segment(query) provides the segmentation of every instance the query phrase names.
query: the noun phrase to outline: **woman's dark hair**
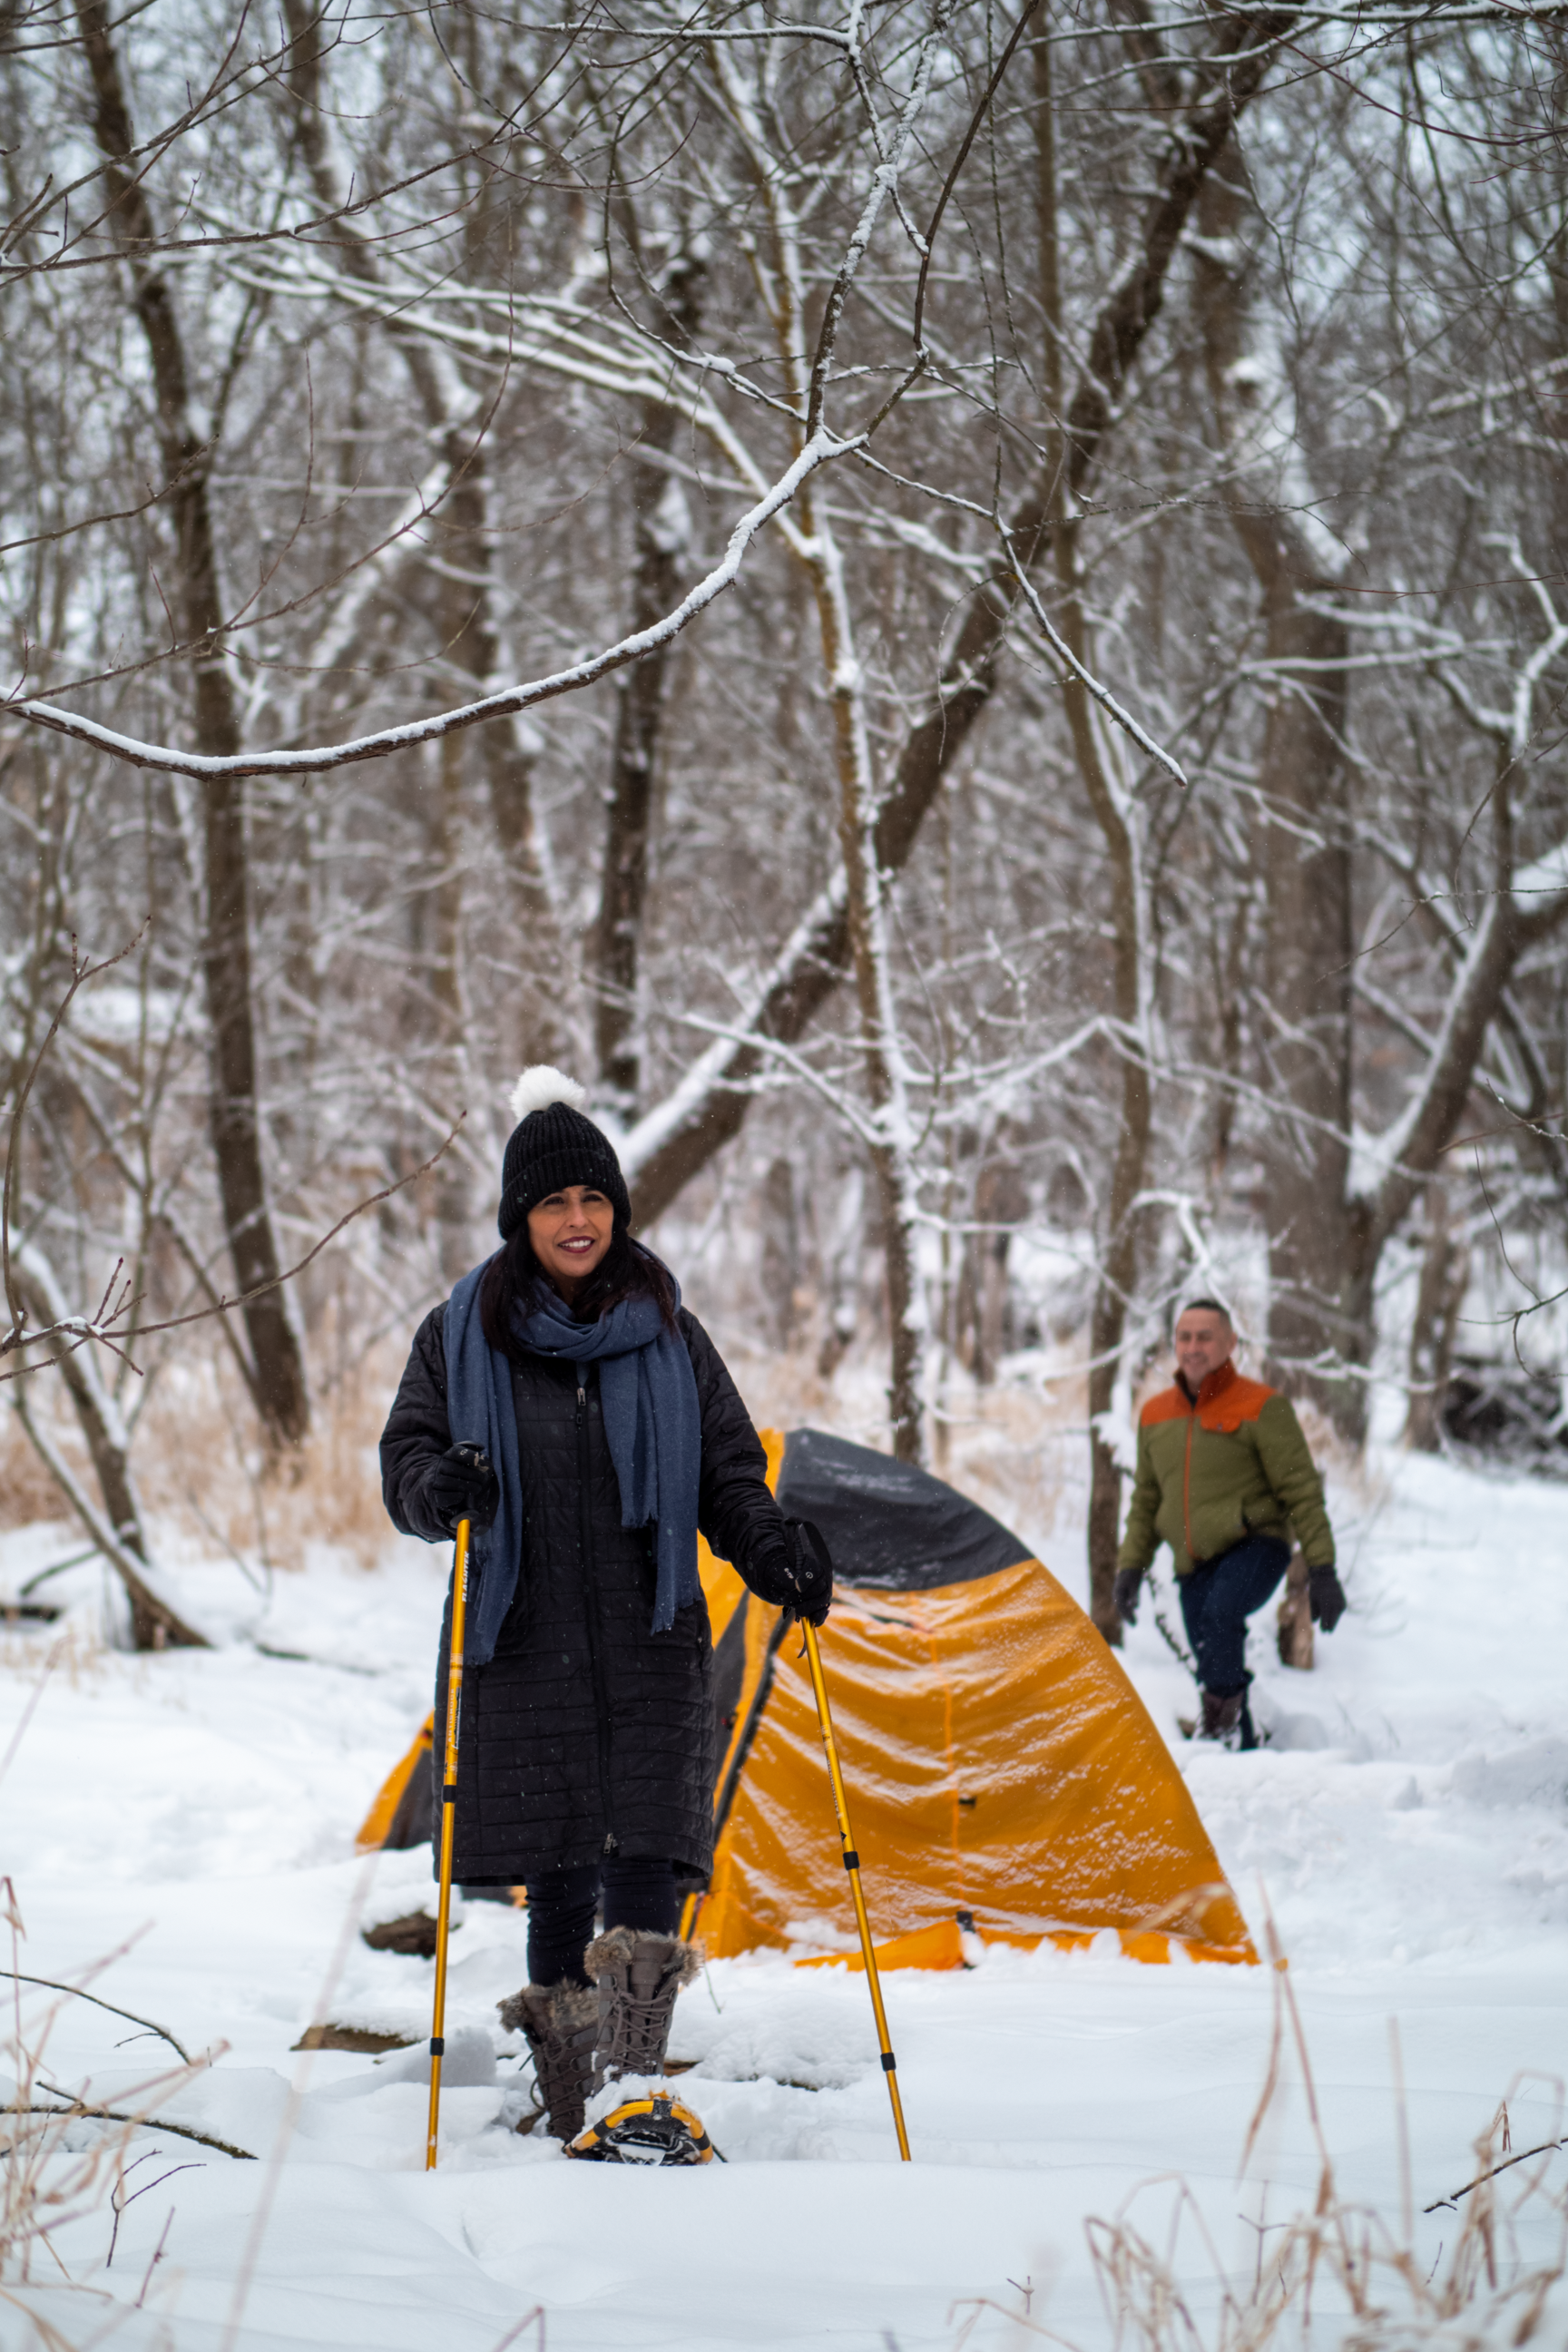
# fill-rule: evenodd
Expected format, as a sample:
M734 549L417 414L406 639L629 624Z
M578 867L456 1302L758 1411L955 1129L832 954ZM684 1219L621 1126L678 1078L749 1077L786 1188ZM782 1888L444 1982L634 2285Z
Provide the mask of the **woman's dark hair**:
M578 1321L593 1324L623 1300L645 1297L653 1299L668 1329L675 1331L675 1293L671 1278L660 1262L631 1235L617 1219L608 1249L573 1302L572 1312ZM538 1294L552 1288L532 1248L525 1221L488 1263L479 1288L481 1328L489 1347L516 1359L523 1352L514 1332L514 1321L531 1313Z

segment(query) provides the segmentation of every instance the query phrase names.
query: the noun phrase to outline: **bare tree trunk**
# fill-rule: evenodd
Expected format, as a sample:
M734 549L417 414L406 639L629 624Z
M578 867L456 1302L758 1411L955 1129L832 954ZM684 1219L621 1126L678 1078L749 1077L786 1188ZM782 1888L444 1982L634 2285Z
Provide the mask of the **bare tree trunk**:
M1081 499L1104 453L1130 372L1163 309L1166 282L1208 172L1267 74L1277 46L1298 21L1292 9L1256 9L1223 20L1224 57L1206 68L1199 98L1177 124L1159 165L1134 251L1087 336L1085 362L1066 416L1064 465L1070 492ZM879 871L890 878L906 866L940 786L989 703L1018 587L1005 575L975 593L926 709L912 719L892 766L875 821ZM652 1223L742 1127L751 1098L746 1087L766 1059L765 1046L742 1039L716 1051L670 1104L649 1110L623 1153L638 1223ZM826 889L782 955L752 1013L750 1028L760 1040L797 1041L851 967L849 924L842 889ZM1020 501L1010 520L1011 542L1026 566L1044 553L1047 480Z
M983 1163L973 1191L973 1215L980 1231L969 1236L962 1282L963 1307L969 1328L969 1364L977 1384L988 1385L995 1380L1005 1342L1008 1297L1008 1265L1012 1232L1026 1213L1027 1198L1016 1163L1005 1155L1005 1142Z
M606 1100L624 1120L636 1116L642 1087L637 991L644 906L647 881L653 791L674 643L668 639L622 675L608 796L598 916L592 948L595 1050L600 1087ZM673 475L659 461L672 447L679 416L668 403L644 404L641 446L648 455L632 460L628 473L637 521L630 629L649 628L677 603L690 530L684 499ZM667 271L659 323L661 339L685 350L696 334L700 314L701 267L680 256Z
M1410 1344L1409 1372L1410 1389L1404 1438L1407 1448L1430 1453L1439 1450L1444 1402L1451 1370L1456 1327L1468 1281L1469 1254L1462 1235L1454 1234L1446 1185L1433 1181L1426 1191L1427 1231Z
M444 656L482 694L501 676L502 654L495 611L494 555L489 526L490 490L479 404L446 353L432 349L392 316L382 321L405 368L433 436L438 438L450 490L428 525L446 565L437 597ZM512 887L520 922L521 982L517 1021L517 1045L523 1060L563 1058L569 1032L554 1008L567 960L540 846L532 794L533 756L527 747L527 724L502 718L478 729L478 747L488 787L492 823ZM301 150L318 199L329 212L346 202L347 185L333 148L321 90L324 17L312 0L283 0L290 47L287 80ZM337 232L347 268L365 285L381 284L377 254L350 227ZM443 804L460 799L460 772L443 770ZM461 923L460 903L437 908L437 926ZM483 207L475 212L472 246L483 250Z
M1309 1393L1355 1444L1365 1434L1366 1382L1333 1376L1332 1360L1365 1367L1372 1347L1364 1236L1350 1192L1352 879L1344 738L1349 645L1345 625L1312 606L1338 586L1315 560L1303 531L1280 508L1247 442L1247 288L1239 236L1250 211L1240 155L1233 144L1206 184L1200 209L1205 236L1194 261L1209 389L1220 446L1232 462L1232 522L1261 590L1270 679L1258 782L1264 820L1263 871L1268 916L1261 1039L1269 1096L1278 1108L1264 1139L1266 1221L1270 1243L1269 1348L1290 1383Z
M762 1191L763 1240L761 1267L763 1314L774 1345L781 1352L788 1350L795 1339L798 1321L796 1294L800 1282L800 1233L794 1162L783 1154L770 1163Z
M906 1066L898 1019L889 917L889 875L885 865L865 681L843 562L827 510L807 481L780 529L811 586L816 604L838 788L837 828L847 958L858 1005L858 1055L865 1101L857 1117L879 1191L889 1327L889 1428L895 1459L923 1465L925 1450L924 1360L929 1326L918 1261L919 1184ZM710 51L712 72L743 145L769 226L771 279L768 306L798 447L804 440L811 370L805 345L806 290L790 176L781 172L726 51Z
M223 638L223 614L209 495L212 445L198 435L191 415L186 356L169 283L136 256L152 250L153 222L145 192L129 160L135 142L102 0L84 0L79 13L95 98L94 135L106 160L115 237L131 263L133 310L144 335L157 398L160 441L176 547L180 630L194 654L195 734L198 750L215 756L235 756L243 746ZM224 777L204 785L206 916L203 964L212 1053L210 1123L227 1236L242 1296L276 1280L280 1269L263 1168L258 1108L245 789L241 780ZM297 1445L310 1430L309 1396L300 1343L281 1288L273 1287L243 1307L259 1409L269 1446Z
M462 979L463 861L461 831L463 744L459 737L447 735L437 747L437 818L431 833L431 856L437 876L435 891L435 945L432 982L439 1039L438 1055L446 1097L441 1106L442 1117L453 1118L468 1092ZM473 1264L470 1169L468 1158L454 1151L447 1153L435 1171L435 1207L439 1268L447 1284L455 1283Z
M1289 1561L1285 1589L1276 1612L1278 1653L1282 1665L1300 1671L1310 1671L1314 1664L1315 1639L1310 1610L1310 1574L1303 1553L1297 1547Z
M1106 847L1110 866L1110 917L1114 940L1111 997L1119 1045L1119 1116L1110 1192L1100 1229L1100 1259L1090 1313L1089 1395L1090 1478L1088 1522L1090 1618L1110 1643L1120 1646L1123 1629L1114 1601L1115 1563L1119 1542L1121 1471L1103 1423L1112 1405L1139 1257L1136 1204L1145 1187L1152 1119L1146 996L1151 957L1147 900L1131 804L1117 778L1093 702L1078 677L1068 676L1061 689L1077 764ZM1046 41L1034 48L1040 299L1045 332L1042 369L1043 403L1053 420L1060 417L1062 335L1051 53ZM1079 663L1088 666L1089 651L1078 562L1079 519L1070 509L1068 452L1058 426L1054 426L1047 446L1047 522L1058 590L1057 627Z
M30 1410L26 1386L19 1382L12 1396L22 1428L66 1499L121 1578L130 1605L132 1645L138 1650L210 1645L151 1591L139 1570L150 1564L149 1546L129 1462L129 1441L114 1400L101 1381L89 1346L76 1346L64 1337L48 1343L48 1351L68 1389L89 1456L102 1503L101 1514L95 1510ZM16 1252L12 1259L14 1285L37 1325L45 1327L66 1320L69 1308L56 1275L36 1243L27 1243Z
M825 669L830 688L840 781L839 845L847 883L850 939L860 1026L859 1052L872 1127L869 1152L881 1198L890 1344L889 1417L894 1458L921 1465L925 1458L924 1359L929 1322L918 1261L919 1182L893 983L887 905L889 878L880 866L877 844L877 802L860 668L855 649L845 583L826 516L812 511L814 500L802 518L813 549Z

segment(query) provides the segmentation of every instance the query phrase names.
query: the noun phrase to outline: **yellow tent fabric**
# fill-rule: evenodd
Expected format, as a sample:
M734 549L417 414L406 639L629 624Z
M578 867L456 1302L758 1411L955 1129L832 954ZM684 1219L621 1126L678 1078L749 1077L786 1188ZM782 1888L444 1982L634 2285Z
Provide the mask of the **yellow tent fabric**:
M1191 1958L1256 1961L1245 1923L1182 1777L1119 1663L1082 1612L1039 1561L1026 1557L991 1573L918 1591L842 1586L822 1640L824 1664L873 1925L878 1938L917 1939L926 1965L957 1965L961 1927L996 1941L1081 1943L1110 1928L1134 1957L1162 1961L1176 1945ZM778 1614L750 1597L731 1568L708 1557L703 1564L720 1666L744 1654L717 1793L722 1832L699 1932L715 1957L796 1941L851 1945L854 1925L830 1805L820 1733L798 1640L778 1643ZM774 1480L784 1445L775 1433L763 1433Z
M415 1841L394 1835L398 1816L417 1770L428 1768L434 1738L434 1713L429 1714L410 1746L383 1784L356 1836L356 1845L362 1851L410 1843ZM428 1822L429 1805L427 1801L424 1809L425 1821Z
M813 1496L840 1516L826 1527L841 1577L821 1649L868 1905L883 1966L958 1967L968 1932L994 1942L1079 1946L1110 1930L1128 1955L1148 1962L1186 1958L1257 1964L1245 1923L1181 1774L1114 1654L1061 1585L1007 1530L940 1481L816 1432L763 1433L771 1484L800 1516L818 1517ZM717 1855L697 1929L714 1957L801 1945L851 1950L856 1941L816 1716L799 1639L700 1543L700 1564L711 1622L721 1760L715 1789ZM359 1834L362 1845L423 1843L429 1833L428 1721L385 1784Z

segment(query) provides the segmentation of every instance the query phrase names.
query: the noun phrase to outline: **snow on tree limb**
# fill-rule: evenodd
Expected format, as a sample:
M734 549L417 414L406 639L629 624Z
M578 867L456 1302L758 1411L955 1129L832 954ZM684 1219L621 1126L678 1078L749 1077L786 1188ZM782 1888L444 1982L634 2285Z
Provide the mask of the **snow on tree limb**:
M510 715L592 685L674 637L733 583L752 543L766 524L787 507L804 483L819 467L858 448L862 436L840 437L820 427L762 499L735 522L722 558L668 616L650 628L637 631L569 667L422 720L408 722L340 744L221 756L204 755L138 740L73 712L30 698L12 699L4 706L12 716L87 744L133 766L201 778L321 773L439 740L461 729Z

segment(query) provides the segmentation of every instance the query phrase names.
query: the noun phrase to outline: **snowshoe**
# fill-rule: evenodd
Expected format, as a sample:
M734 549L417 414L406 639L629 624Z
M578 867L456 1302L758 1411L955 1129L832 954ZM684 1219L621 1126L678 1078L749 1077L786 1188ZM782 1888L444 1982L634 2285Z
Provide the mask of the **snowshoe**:
M587 2127L566 2147L567 2156L587 2160L665 2167L710 2163L718 2154L697 2115L666 2088L657 2087L648 2094L626 2099Z

